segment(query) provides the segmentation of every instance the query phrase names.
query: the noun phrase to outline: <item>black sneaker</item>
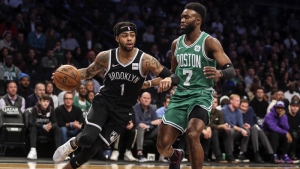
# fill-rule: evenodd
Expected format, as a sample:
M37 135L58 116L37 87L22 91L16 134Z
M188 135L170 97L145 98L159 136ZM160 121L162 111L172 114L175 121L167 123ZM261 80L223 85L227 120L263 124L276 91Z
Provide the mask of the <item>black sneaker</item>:
M185 154L183 150L179 149L174 149L174 153L177 153L178 154L178 158L177 161L169 161L169 169L180 169L180 164Z
M291 153L290 155L290 159L294 160L298 160L295 154L296 153Z
M232 156L234 155L228 155L227 157L227 161L230 163L238 163L238 161L236 161L234 157Z
M147 158L144 157L143 154L138 154L140 155L137 155L138 162L147 162L148 161Z
M238 156L239 162L249 162L250 160L245 158L244 154L241 154Z
M261 158L259 154L256 154L254 158L254 162L257 163L264 163L264 162Z

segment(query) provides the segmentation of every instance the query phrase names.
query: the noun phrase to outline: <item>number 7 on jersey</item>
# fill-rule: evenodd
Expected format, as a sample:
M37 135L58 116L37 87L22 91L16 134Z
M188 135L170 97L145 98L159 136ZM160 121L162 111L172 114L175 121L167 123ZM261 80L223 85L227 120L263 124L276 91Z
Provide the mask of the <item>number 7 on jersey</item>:
M183 69L183 75L188 75L184 83L182 84L186 86L190 86L190 82L189 82L192 76L193 72L194 71L190 70Z

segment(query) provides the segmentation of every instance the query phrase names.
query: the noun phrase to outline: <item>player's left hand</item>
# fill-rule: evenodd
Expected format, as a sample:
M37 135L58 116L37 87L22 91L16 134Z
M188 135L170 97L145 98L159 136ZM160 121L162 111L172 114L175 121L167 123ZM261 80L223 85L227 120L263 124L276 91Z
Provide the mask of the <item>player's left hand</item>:
M149 81L144 81L142 88L143 89L145 89L150 88L150 84Z
M214 67L209 66L205 66L207 67L204 67L203 72L204 70L204 74L206 77L206 79L213 79L217 80L218 78L222 77L221 72Z
M169 89L172 85L172 79L169 77L166 78L160 81L159 88L158 89L158 93L169 90Z

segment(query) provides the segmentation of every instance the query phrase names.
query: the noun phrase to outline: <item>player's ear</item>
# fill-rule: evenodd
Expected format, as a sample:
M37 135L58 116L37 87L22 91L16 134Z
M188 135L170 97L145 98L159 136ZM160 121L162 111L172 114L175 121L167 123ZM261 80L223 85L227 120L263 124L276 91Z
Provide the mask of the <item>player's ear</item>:
M116 42L120 43L119 42L119 36L114 37L116 38Z
M201 25L202 21L202 18L201 17L197 17L196 22L197 25Z

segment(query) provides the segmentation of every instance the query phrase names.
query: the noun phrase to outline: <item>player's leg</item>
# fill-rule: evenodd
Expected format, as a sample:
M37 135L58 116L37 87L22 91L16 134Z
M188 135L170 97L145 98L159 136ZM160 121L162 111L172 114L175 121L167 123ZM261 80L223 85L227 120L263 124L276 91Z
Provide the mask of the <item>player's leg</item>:
M72 158L68 164L63 168L65 169L74 169L78 168L92 158L104 144L100 137L97 137L92 146L88 147L84 147L76 156Z
M174 150L172 146L172 144L173 144L180 133L180 131L174 127L170 125L166 124L161 124L159 127L158 137L157 140L157 147L158 151L162 156L166 157L172 162L177 163L180 157L180 162L183 157L181 157L183 152L180 151L182 150Z
M206 110L199 106L195 106L191 112L189 116L190 121L189 119L188 125L186 130L187 142L189 149L190 158L190 162L192 167L192 169L201 169L203 165L204 159L204 154L203 149L200 143L200 136L203 130L208 123L209 122L207 109Z

